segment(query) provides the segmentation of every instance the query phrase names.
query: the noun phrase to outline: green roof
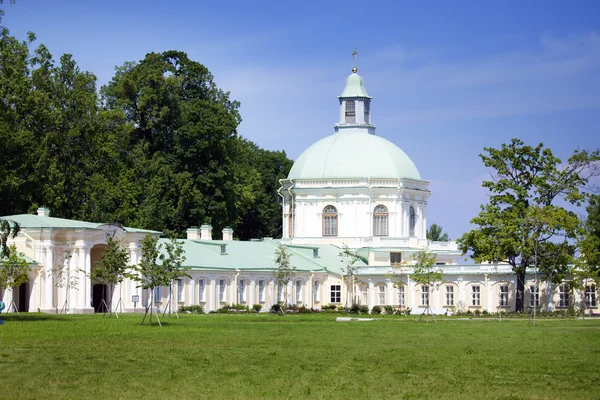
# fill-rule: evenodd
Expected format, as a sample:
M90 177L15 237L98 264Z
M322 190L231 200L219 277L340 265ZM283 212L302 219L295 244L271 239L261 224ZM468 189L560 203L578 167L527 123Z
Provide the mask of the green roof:
M19 224L22 229L74 229L84 229L101 230L101 226L107 224L66 219L47 216L42 216L34 214L20 214L18 215L4 216L0 218L13 221ZM157 231L126 227L122 227L126 232L137 233L162 233Z
M316 142L303 152L295 162L288 175L288 179L356 178L402 178L420 180L421 176L414 163L406 153L393 143L386 139L369 133L365 131L335 133Z
M260 271L265 270L272 270L277 268L274 262L275 252L280 240L266 239L259 241L211 241L181 239L186 259L182 266L192 269ZM305 246L286 245L287 250L291 253L291 264L299 271L326 271L342 275L344 266L339 255L341 249L333 245ZM227 254L221 255L221 248L224 244ZM314 248L318 249L318 257L314 258ZM364 262L358 261L356 266L365 266ZM159 239L159 243L165 243L169 239ZM164 246L160 251L165 254Z
M365 88L363 79L360 75L356 73L351 73L348 77L346 81L345 87L342 93L338 98L359 97L367 98L371 98L368 94Z

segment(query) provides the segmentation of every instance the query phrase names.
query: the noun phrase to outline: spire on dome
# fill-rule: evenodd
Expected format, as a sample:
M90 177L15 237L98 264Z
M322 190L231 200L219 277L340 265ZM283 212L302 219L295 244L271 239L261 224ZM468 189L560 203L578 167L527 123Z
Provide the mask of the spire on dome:
M356 55L359 53L356 50L356 48L354 48L352 55L354 59L354 66L352 70L353 73L357 73L358 70L356 66Z
M371 97L368 94L364 86L364 82L362 78L357 72L356 61L356 57L358 53L354 47L352 54L354 61L354 66L351 74L347 77L345 87L342 93L338 98L340 102L340 120L335 126L336 133L342 129L346 131L350 130L354 131L359 130L374 134L375 126L371 123L370 106Z

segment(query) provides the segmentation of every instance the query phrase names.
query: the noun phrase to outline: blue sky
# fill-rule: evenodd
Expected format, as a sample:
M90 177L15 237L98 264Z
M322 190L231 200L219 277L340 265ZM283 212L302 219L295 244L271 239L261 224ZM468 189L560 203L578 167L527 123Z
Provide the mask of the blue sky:
M427 223L440 223L453 239L470 229L469 221L488 197L479 184L490 175L478 157L484 147L498 147L515 136L532 145L543 142L564 160L576 149L600 149L600 1L375 1L263 2L245 1L124 1L120 2L17 0L15 5L6 4L3 24L23 40L27 31L33 31L58 59L62 53L71 53L82 69L93 71L101 85L110 81L116 65L143 58L146 53L173 49L185 51L193 59L207 65L218 85L242 103L240 134L266 149L283 150L294 160L313 142L332 133L338 114L337 98L352 67L352 48L358 49L358 69L373 100L371 113L378 134L397 144L413 159L423 178L432 181Z

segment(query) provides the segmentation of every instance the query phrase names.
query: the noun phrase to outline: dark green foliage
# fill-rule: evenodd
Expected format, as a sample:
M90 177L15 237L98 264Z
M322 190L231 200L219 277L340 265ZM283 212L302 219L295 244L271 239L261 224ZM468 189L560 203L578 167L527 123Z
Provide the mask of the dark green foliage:
M204 310L203 306L199 305L193 305L189 306L180 306L178 310L179 313L183 313L200 314L204 314Z
M447 233L443 233L443 227L436 224L432 224L428 230L426 232L426 236L428 240L435 241L450 241L449 237Z
M381 314L382 312L382 310L380 306L376 305L372 307L371 313L374 314Z
M46 46L30 49L35 36L31 33L26 41L19 42L4 29L0 38L0 168L0 215L27 213L43 204L50 208L53 216L100 222L118 222L127 226L173 232L182 237L188 227L211 222L217 238L225 226L231 226L239 239L280 235L281 207L277 194L278 180L286 176L292 163L283 152L264 150L237 135L237 127L241 120L238 103L217 87L207 68L178 51L151 53L139 62L128 62L118 68L110 83L97 92L95 75L80 70L70 54L64 54L56 63Z
M393 313L393 306L389 305L384 306L385 314L390 315L394 314Z
M262 304L254 304L252 308L253 312L257 312L256 313L260 312L262 308Z
M571 243L579 236L580 222L577 214L555 204L560 200L580 206L587 196L583 189L591 177L599 173L600 152L575 151L566 164L561 165L561 160L554 156L551 150L540 144L535 147L528 146L518 139L513 139L510 144L503 144L500 149L484 148L486 154L481 155L484 165L494 171L492 180L483 182L482 186L491 192L489 203L481 206L481 211L471 222L479 227L464 234L458 241L460 249L471 256L477 262L507 262L517 274L516 301L517 312L524 310L524 284L526 267L535 266L549 279L560 283L567 276L569 265L573 263L574 248Z

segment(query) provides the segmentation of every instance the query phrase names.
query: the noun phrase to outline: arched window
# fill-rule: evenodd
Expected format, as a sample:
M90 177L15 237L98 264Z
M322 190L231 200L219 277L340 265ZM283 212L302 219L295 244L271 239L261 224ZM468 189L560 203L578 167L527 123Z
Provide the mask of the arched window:
M373 215L373 236L388 236L388 211L386 207L382 205L379 205L375 207Z
M331 205L324 208L323 215L323 236L337 236L338 232L338 220L337 209Z
M345 122L348 123L354 123L356 122L355 101L353 100L347 100L345 104Z
M409 236L413 237L415 235L416 217L414 208L411 205L409 213Z

